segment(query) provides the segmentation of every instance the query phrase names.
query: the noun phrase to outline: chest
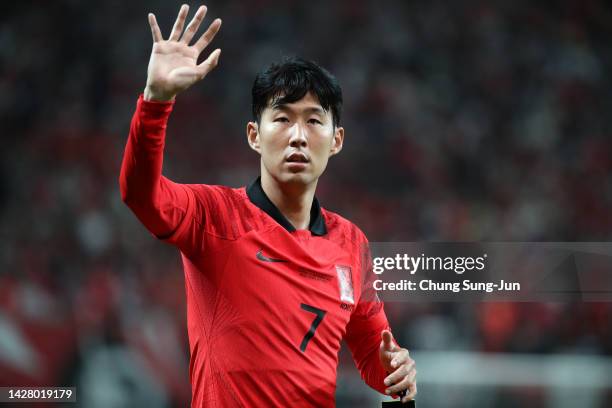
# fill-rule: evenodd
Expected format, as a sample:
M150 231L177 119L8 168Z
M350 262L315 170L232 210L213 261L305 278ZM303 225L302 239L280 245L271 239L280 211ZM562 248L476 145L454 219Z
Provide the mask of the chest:
M223 256L215 257L223 262L211 268L218 289L229 302L258 327L270 326L278 329L279 322L285 325L285 330L293 336L296 344L306 347L308 333L328 332L337 342L343 336L352 312L356 306L361 292L359 265L359 256L348 249L321 237L312 236L309 231L296 231L292 233L282 230L276 230L265 233L249 233L236 242L226 245Z

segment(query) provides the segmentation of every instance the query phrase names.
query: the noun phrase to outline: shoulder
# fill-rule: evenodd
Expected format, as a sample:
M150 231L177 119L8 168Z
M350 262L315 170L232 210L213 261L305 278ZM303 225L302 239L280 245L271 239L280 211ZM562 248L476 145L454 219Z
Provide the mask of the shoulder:
M259 226L258 218L252 209L248 204L248 198L245 187L236 188L220 185L196 184L187 185L193 192L196 204L196 211L202 221L205 231L214 236L225 239L236 239L253 229Z
M198 201L208 204L221 204L225 206L232 204L238 204L247 197L244 187L237 188L221 185L195 184L189 184L188 187L192 189Z
M203 184L188 184L194 191L198 191L205 194L215 194L231 196L246 196L245 191L245 187L236 188L223 185Z
M358 226L349 220L338 214L323 208L321 210L326 223L327 229L331 240L345 240L355 245L364 244L368 242L366 235Z
M323 209L321 210L325 219L328 232L328 239L338 246L340 250L347 252L353 261L355 268L355 285L361 284L364 278L370 256L369 242L365 234L359 227L349 220L336 213Z

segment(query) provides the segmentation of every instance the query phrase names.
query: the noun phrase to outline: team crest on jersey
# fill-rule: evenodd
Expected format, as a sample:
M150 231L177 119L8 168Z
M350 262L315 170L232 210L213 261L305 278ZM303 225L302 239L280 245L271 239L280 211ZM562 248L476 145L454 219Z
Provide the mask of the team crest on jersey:
M341 301L349 303L354 304L354 293L352 279L352 272L350 266L340 265L336 265L336 270L339 284L340 298Z

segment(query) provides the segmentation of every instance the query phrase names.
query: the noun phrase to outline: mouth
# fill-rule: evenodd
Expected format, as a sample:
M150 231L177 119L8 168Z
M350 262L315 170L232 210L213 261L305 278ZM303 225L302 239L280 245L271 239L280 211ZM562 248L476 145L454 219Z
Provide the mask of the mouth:
M290 155L286 158L286 162L291 163L307 163L310 161L308 157L304 154L303 153L295 152Z

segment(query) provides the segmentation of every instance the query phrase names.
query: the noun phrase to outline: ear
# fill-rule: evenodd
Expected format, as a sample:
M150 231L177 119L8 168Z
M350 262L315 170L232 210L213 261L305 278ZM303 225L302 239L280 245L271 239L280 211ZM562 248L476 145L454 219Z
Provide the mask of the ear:
M261 154L260 141L258 128L258 124L255 122L248 122L246 130L247 136L247 140L251 148L257 152Z
M344 137L344 131L343 127L339 127L335 129L334 135L332 143L330 150L330 156L332 156L338 153L342 150Z

